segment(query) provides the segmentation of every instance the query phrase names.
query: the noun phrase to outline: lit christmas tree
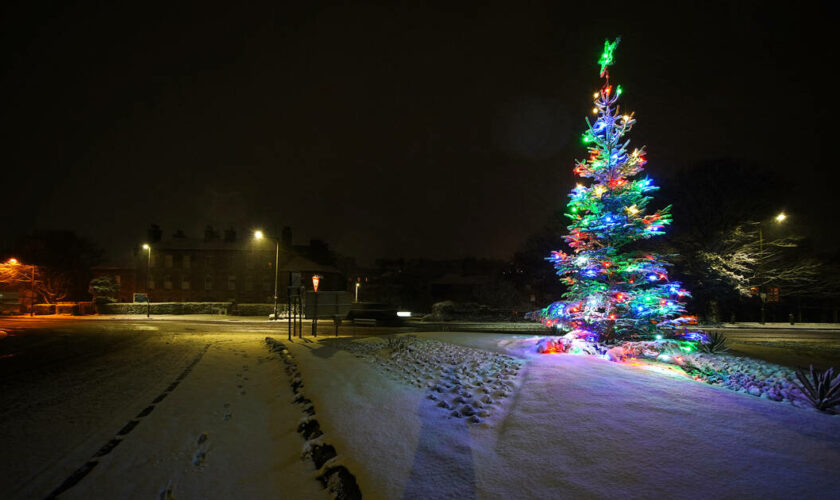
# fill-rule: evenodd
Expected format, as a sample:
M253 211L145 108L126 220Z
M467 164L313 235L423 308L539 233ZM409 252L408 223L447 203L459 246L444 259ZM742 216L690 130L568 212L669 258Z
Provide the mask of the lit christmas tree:
M635 122L633 113L621 113L617 102L622 93L622 86L612 86L607 68L612 64L619 38L611 43L607 41L599 62L604 85L594 95L596 121L592 122L587 118L588 129L583 136L583 142L588 146L589 158L576 162L575 175L592 180L589 185L578 184L571 192L566 216L573 220L564 239L574 253L555 251L548 259L553 263L562 282L570 287L561 301L553 303L542 312L543 323L570 332L572 336L593 341L610 341L635 335L651 335L684 322L684 300L690 295L679 283L670 281L666 269L669 265L659 255L627 247L632 243L665 233L663 228L670 223L670 207L650 212L648 208L652 192L658 189L648 177L632 179L642 171L646 162L644 148L628 151L629 140L623 139Z

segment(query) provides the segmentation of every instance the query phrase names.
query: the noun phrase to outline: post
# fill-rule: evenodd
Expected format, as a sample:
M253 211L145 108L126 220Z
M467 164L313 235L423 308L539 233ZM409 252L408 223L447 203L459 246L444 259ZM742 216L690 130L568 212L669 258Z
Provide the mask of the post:
M32 274L30 294L31 295L30 304L30 317L34 316L35 292L34 293L35 283L36 266L32 264Z
M146 287L147 309L147 318L151 317L150 316L150 304L151 304L149 284L150 284L150 270L151 248L150 244L147 248L147 258L146 281Z
M287 312L288 334L288 340L291 341L292 339L292 308L291 303L292 299L291 294L291 289L288 285L287 290ZM290 272L289 286L291 283L291 274Z
M317 290L314 293L313 315L312 324L312 333L313 337L317 337L317 325L318 315L317 311L318 305L318 295Z
M762 293L763 286L762 281L762 264L764 259L763 248L763 230L761 222L759 220L759 244L760 248L758 268L759 286L759 296L761 299L761 311L760 324L765 325L765 311L766 293Z
M279 319L278 314L278 287L279 265L279 240L275 239L276 248L275 261L275 271L274 294L274 315L273 317L275 321Z

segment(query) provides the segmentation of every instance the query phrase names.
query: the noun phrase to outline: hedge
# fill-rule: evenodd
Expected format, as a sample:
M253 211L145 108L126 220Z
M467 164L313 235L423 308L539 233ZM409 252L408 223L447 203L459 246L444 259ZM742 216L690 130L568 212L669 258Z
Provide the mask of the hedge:
M188 314L229 314L231 307L231 303L227 302L163 302L161 303L150 303L150 309L151 314L169 314L173 315ZM101 314L145 314L149 306L147 303L112 303L97 305L97 311Z

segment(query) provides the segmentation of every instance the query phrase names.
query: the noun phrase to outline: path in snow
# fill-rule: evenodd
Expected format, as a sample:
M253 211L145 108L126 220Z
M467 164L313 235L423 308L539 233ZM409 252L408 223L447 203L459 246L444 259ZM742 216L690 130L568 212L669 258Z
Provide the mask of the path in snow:
M123 442L110 453L100 458L97 466L80 482L60 497L69 499L112 498L327 498L313 477L312 467L300 460L303 439L295 432L301 410L290 404L293 397L281 363L265 346L262 335L237 334L234 338L211 335L201 337L211 343L210 348L188 376L123 438Z
M326 342L289 345L301 365L303 380L321 414L321 423L346 456L365 496L377 498L477 497L481 498L666 497L679 498L789 497L831 498L840 490L840 418L706 385L686 378L584 356L530 354L522 336L443 333L418 335L422 338L446 340L463 345L465 360L479 347L519 356L523 365L512 385L512 394L495 414L478 426L440 411L424 390L401 377L384 376L378 364ZM446 349L452 354L460 348L454 344ZM382 342L373 338L360 343ZM446 363L439 361L442 374Z

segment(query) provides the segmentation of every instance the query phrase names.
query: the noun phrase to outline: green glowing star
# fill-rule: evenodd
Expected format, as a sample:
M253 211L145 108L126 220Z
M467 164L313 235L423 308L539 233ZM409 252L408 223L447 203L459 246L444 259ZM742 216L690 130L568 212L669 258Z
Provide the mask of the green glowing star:
M604 50L599 60L599 63L601 67L600 76L603 77L605 73L608 66L614 63L614 52L618 45L620 41L620 37L618 37L611 43L605 40Z

